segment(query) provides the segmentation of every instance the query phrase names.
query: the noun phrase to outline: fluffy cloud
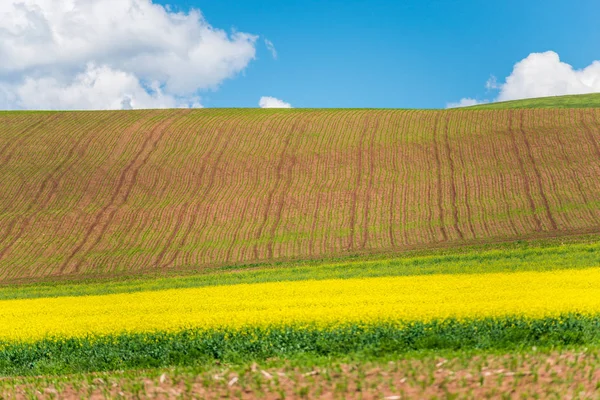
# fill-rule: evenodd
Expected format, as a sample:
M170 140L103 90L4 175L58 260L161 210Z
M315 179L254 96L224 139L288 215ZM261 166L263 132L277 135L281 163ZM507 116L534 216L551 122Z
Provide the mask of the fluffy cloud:
M242 72L255 57L257 36L240 32L229 34L210 25L197 9L186 13L175 13L148 0L5 0L0 2L0 104L2 108L46 109L85 109L148 108L186 106L198 106L198 91L217 88L223 81Z
M13 89L19 102L24 108L33 109L44 109L49 107L59 109L121 109L144 108L172 108L186 105L179 103L173 96L163 94L159 87L148 89L143 88L137 78L132 74L104 66L100 67L90 64L85 71L77 75L69 82L62 82L53 77L27 78L19 85Z
M577 70L567 63L561 62L558 54L552 51L541 53L533 53L515 65L511 74L504 83L495 87L500 90L497 100L502 101L536 97L540 97L600 92L600 61L595 61L585 68Z
M457 102L451 103L447 103L446 108L453 108L466 107L473 106L479 104L486 103L486 101L481 102L475 99L469 98L464 98Z
M285 102L279 99L272 97L264 96L260 98L259 102L259 106L262 108L292 108L291 104Z
M499 83L493 75L486 83L485 87L489 90L499 90L498 94L494 101L504 101L529 98L590 93L600 92L600 61L594 61L587 67L578 70L566 63L561 61L558 54L552 51L541 53L532 53L527 57L514 65L512 73L507 77L503 83ZM477 104L474 99L464 98L458 103L448 103L448 107L471 105Z

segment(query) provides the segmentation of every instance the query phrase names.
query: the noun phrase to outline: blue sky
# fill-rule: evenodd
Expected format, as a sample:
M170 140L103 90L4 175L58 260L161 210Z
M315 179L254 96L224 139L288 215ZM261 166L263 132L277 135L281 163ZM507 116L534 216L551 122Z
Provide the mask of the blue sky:
M433 108L543 96L600 92L600 0L505 0L501 1L379 0L81 0L1 0L0 11L0 109L100 109L190 107L256 107L263 105L310 107ZM264 40L272 41L278 55L274 59Z
M271 0L164 0L160 2L182 10L192 7L200 9L209 23L218 28L229 30L233 28L265 37L272 41L277 49L278 59L273 61L264 45L257 46L257 60L251 63L243 75L223 83L218 91L202 95L206 106L255 106L257 96L268 95L283 99L296 107L386 107L437 108L464 97L489 98L494 96L484 86L491 74L503 78L509 75L515 63L534 52L556 51L564 62L581 69L600 57L600 2L596 0L559 1L555 0L453 1L412 0L408 1L294 0L289 1Z

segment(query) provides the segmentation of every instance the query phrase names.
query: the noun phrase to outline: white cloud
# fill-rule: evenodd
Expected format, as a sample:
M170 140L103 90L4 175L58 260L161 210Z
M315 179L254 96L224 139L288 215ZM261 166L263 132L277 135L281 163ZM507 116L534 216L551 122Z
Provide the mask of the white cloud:
M12 89L16 95L19 107L27 109L45 109L50 105L56 109L121 109L144 108L171 108L187 105L179 103L173 96L163 94L158 86L149 90L142 87L139 81L133 74L111 69L105 66L98 67L90 63L85 72L76 75L72 81L65 84L53 77L27 78L19 85Z
M262 108L292 108L291 104L285 102L279 99L272 97L264 96L260 98L259 102L259 106Z
M469 98L462 98L459 102L449 103L447 103L446 108L453 108L466 107L473 106L478 104L487 103L487 101L481 101L481 102L475 99Z
M210 25L197 9L186 13L175 13L149 0L2 0L0 6L0 108L52 109L72 108L81 109L120 108L130 106L134 108L188 106L199 106L198 91L215 89L225 80L242 72L255 57L257 36L240 32L229 34Z
M265 38L264 41L267 48L271 53L273 58L274 59L276 60L278 56L274 44L269 40Z
M591 93L600 92L600 61L594 61L589 65L581 69L576 69L571 65L561 61L558 54L552 51L540 53L532 53L527 57L514 65L512 72L506 79L504 83L499 83L494 75L489 78L485 86L487 90L499 90L498 95L493 101L504 101L530 98ZM478 104L473 99L465 98L457 103L448 103L447 108Z
M511 74L504 83L497 86L500 91L497 100L502 101L536 97L540 97L600 92L600 61L595 61L583 69L575 69L570 65L560 61L559 55L552 51L541 53L533 53L515 65Z

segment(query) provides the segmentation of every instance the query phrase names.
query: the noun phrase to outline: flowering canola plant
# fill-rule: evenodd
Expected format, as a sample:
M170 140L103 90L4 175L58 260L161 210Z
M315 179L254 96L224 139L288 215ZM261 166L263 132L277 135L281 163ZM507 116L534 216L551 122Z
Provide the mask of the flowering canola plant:
M435 275L277 282L165 290L92 296L47 298L0 301L0 341L33 341L47 337L78 337L96 334L155 331L175 331L185 328L240 328L248 326L296 325L309 324L329 326L341 323L375 323L379 321L427 321L451 318L466 319L514 315L535 318L574 312L586 314L600 314L600 267L580 270L562 270L543 272Z

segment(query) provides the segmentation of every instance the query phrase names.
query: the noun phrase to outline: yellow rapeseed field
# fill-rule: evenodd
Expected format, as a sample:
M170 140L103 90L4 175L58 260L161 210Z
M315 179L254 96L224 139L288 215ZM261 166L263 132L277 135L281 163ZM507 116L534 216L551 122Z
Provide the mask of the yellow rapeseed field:
M294 324L313 323L327 325L343 322L374 322L380 320L422 320L512 315L535 317L549 316L567 312L600 313L600 268L579 270L563 270L547 272L530 272L369 278L340 280L315 280L234 285L80 297L66 297L0 301L0 340L35 340L47 336L75 336L133 331L162 330L171 331L186 327L214 328L219 327L239 327L251 325Z

